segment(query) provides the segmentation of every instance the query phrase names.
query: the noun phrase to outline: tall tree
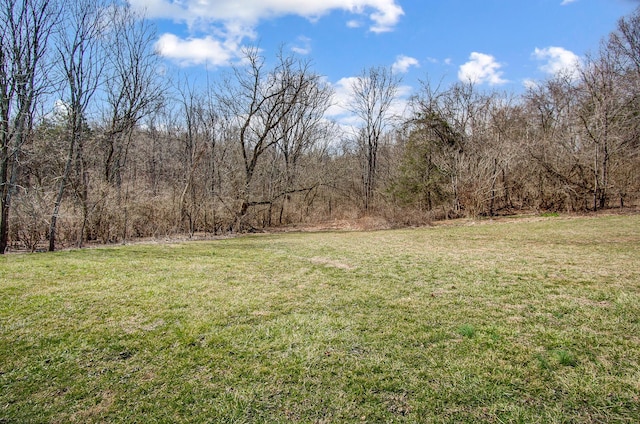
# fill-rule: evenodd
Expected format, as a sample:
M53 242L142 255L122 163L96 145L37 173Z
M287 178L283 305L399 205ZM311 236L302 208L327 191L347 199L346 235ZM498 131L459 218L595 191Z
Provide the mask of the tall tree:
M7 249L9 230L9 213L12 193L16 183L17 169L17 160L23 145L31 130L36 102L48 85L47 74L42 69L57 15L57 6L54 0L3 0L0 12L0 255Z
M276 189L277 194L283 196L277 221L282 225L285 205L291 200L291 196L297 192L306 192L317 186L317 182L312 184L310 177L307 181L311 184L299 186L303 157L329 137L333 127L324 117L332 98L332 90L319 75L311 74L309 78L309 83L305 85L300 101L295 104L286 116L274 130L274 137L276 141L277 152L281 155L281 164L279 182Z
M376 170L378 163L378 149L384 133L390 123L392 104L396 97L401 80L394 74L390 68L382 67L372 67L364 71L351 82L352 103L348 105L349 110L357 116L361 123L356 135L362 156L363 162L362 174L363 190L363 206L365 211L369 210L373 198L376 181Z
M205 113L205 107L203 99L197 94L195 89L186 82L178 89L180 96L177 100L185 128L179 138L183 143L180 156L183 167L183 186L179 200L180 210L180 222L184 224L190 236L195 232L198 213L204 206L203 200L197 198L198 191L202 189L204 181L199 181L197 172L201 166L207 149L203 117Z
M591 59L581 72L580 108L577 115L584 134L583 140L587 142L585 146L581 146L585 151L585 169L588 169L592 182L593 210L601 209L605 207L610 196L611 184L610 178L612 165L616 162L612 160L621 153L625 142L625 128L636 111L627 106L627 98L619 81L616 62L612 57L610 49L602 48L598 56Z
M561 74L553 78L531 87L524 97L524 104L528 114L527 134L524 148L528 156L532 158L530 185L531 196L535 199L532 206L538 209L561 210L573 210L585 207L585 197L590 190L590 183L585 176L587 172L581 159L581 143L577 133L575 123L578 106L578 91L577 84L569 75Z
M279 55L277 63L273 69L266 70L264 58L259 55L257 49L246 51L246 65L235 69L232 78L225 81L217 91L217 99L227 120L238 128L236 139L241 159L242 174L237 199L239 204L236 210L236 227L242 227L250 207L272 204L275 195L257 196L251 190L256 172L265 153L284 140L299 123L300 114L296 120L295 110L305 104L311 105L315 102L319 107L326 104L311 99L323 91L314 91L309 88L319 83L319 78L311 71L309 63L290 56ZM276 196L283 195L277 192Z
M637 171L640 166L640 115L634 112L640 109L640 6L630 16L620 19L616 31L612 32L606 46L611 58L616 61L616 68L618 73L617 80L621 87L620 91L625 99L626 119L626 127L621 146L623 151L620 156L625 158L624 165L619 167L619 172L612 175L619 200L620 206L624 206L626 198L630 192L637 191L640 184L640 175Z
M427 165L437 171L436 175L440 181L445 176L449 186L439 197L451 199L451 208L454 215L465 213L472 215L484 213L484 199L491 196L491 187L497 171L496 150L492 148L495 143L490 136L492 106L496 103L496 94L482 92L472 83L457 83L445 90L433 86L428 81L423 84L423 90L413 101L415 117L413 123L429 145L430 158Z
M78 184L82 186L78 191L84 197L81 201L86 204L86 189L88 176L85 169L83 150L85 139L87 114L92 100L102 81L101 77L105 63L104 46L103 42L109 22L107 18L108 6L101 0L67 0L62 30L57 44L59 69L63 80L63 97L66 111L67 148L66 159L63 174L60 178L53 210L50 221L49 236L49 251L55 250L57 221L64 194L72 171L75 170ZM84 234L79 234L79 244Z
M105 49L105 66L106 116L107 126L104 136L104 177L110 183L118 187L122 184L122 170L126 164L132 133L137 124L146 116L159 107L163 100L166 88L161 81L158 74L159 57L153 48L156 37L155 30L148 20L134 12L129 5L111 7L108 17L110 23L108 39Z
M640 78L640 6L629 16L620 19L617 26L617 29L610 34L607 47L612 50L620 61L621 66L634 72Z

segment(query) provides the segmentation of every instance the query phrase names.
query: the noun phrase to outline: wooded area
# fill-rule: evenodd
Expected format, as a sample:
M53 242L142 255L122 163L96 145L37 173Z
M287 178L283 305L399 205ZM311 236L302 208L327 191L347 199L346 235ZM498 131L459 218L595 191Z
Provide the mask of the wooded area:
M401 82L390 68L371 67L354 79L350 109L358 124L349 130L325 118L335 99L330 83L314 71L310 62L282 51L270 61L257 48L244 51L245 61L228 72L216 71L207 87L197 87L190 80L169 81L160 73L161 59L154 51L154 26L124 5L108 0L4 0L0 12L0 254L9 248L34 250L47 243L51 251L60 246L81 246L88 242L113 243L135 238L253 231L267 227L362 216L380 216L399 225L418 224L441 218L503 215L529 211L590 211L639 205L640 182L640 10L620 20L617 27L576 71L534 84L521 96L485 90L469 82L439 88L425 80L410 102L410 111L401 117L393 115L391 106Z

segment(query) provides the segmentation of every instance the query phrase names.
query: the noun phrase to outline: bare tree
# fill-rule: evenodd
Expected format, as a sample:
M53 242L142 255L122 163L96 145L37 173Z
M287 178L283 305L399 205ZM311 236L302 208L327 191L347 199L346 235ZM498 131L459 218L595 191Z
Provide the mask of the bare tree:
M260 196L256 198L252 192L252 184L261 159L266 152L276 145L298 125L294 111L302 105L311 102L307 96L314 93L308 88L318 83L318 77L311 72L309 63L279 54L276 66L270 71L266 70L264 60L258 53L257 48L245 52L246 66L235 68L232 79L228 79L217 89L217 98L226 119L238 128L237 142L241 157L243 171L237 198L239 204L236 210L236 227L242 227L249 208L261 205L271 205L273 196Z
M615 63L611 56L612 51L603 47L598 57L591 59L581 72L580 109L577 116L582 126L585 144L583 148L588 156L585 161L585 166L592 178L593 210L604 208L607 204L611 187L610 175L614 157L618 155L624 143L624 127L629 121L627 114L636 113L626 106L625 92L623 93L616 74Z
M378 153L379 145L383 135L389 124L391 116L391 106L396 97L401 80L394 74L390 68L380 67L372 67L364 71L353 80L351 87L353 98L352 103L348 106L349 110L357 116L361 122L361 126L357 131L356 135L363 157L363 170L362 174L363 190L363 206L365 211L369 210L373 198L376 181L376 170L378 162Z
M0 12L0 254L4 253L8 244L9 224L9 214L12 192L16 184L17 160L22 147L32 128L34 109L37 100L47 86L48 82L41 68L49 45L49 39L56 21L57 8L54 0L4 0Z
M573 210L585 207L585 196L591 190L584 163L581 158L581 142L576 129L576 117L578 106L578 90L576 82L567 75L562 74L531 87L524 97L524 103L528 116L526 140L524 147L527 153L532 159L530 185L531 196L535 198L534 207L538 209L561 210Z
M110 26L105 51L106 59L105 85L106 95L106 113L107 126L104 136L104 176L107 181L119 187L122 182L121 170L125 167L133 130L142 119L157 108L163 100L166 89L158 75L159 58L153 48L156 36L154 28L144 17L135 13L128 4L111 7L109 17Z
M488 145L494 165L491 181L491 186L489 210L490 216L497 212L496 208L501 208L508 212L524 207L525 199L523 188L530 177L530 171L529 167L530 157L525 154L524 144L526 140L527 125L525 110L519 97L506 96L506 98L498 97L493 101L490 111L491 118L490 131L490 136L492 140Z
M621 149L620 156L625 159L618 168L618 172L611 175L619 200L620 206L624 206L626 198L630 191L636 192L636 196L640 195L640 173L636 172L640 164L640 117L636 112L640 107L640 6L630 16L620 19L616 31L612 32L606 46L610 58L616 62L617 81L620 87L619 92L624 99L626 114L624 135L621 141ZM613 163L620 163L620 159L616 159Z
M609 38L607 47L615 53L622 67L630 69L640 78L640 6L631 16L620 19L617 26L617 30L611 33Z
M277 150L282 156L282 166L279 173L280 183L275 191L276 196L283 196L277 221L282 225L285 206L290 200L293 194L311 190L317 186L317 181L307 185L299 186L300 177L303 158L315 147L320 145L331 136L332 124L323 118L331 102L332 90L318 75L310 74L308 82L303 89L299 100L275 129L273 137L277 140L276 144Z
M198 172L203 162L207 147L202 126L203 122L202 118L204 114L204 103L201 97L196 94L195 89L186 82L178 88L179 96L177 102L180 106L184 129L179 138L182 143L181 161L183 166L183 174L181 194L178 202L180 209L180 222L186 224L186 229L191 237L196 230L199 210L204 207L204 202L197 197L198 192L204 188L204 184L199 178Z
M50 222L49 237L49 251L55 250L57 221L65 190L73 169L79 179L78 184L82 186L78 191L83 197L82 203L86 205L86 189L88 176L85 169L83 147L86 135L86 118L92 100L100 84L105 62L102 40L109 22L106 18L107 6L100 0L69 0L66 4L67 10L58 42L58 61L63 80L63 91L67 122L67 153L63 174L59 179L59 185ZM84 234L79 234L79 244Z

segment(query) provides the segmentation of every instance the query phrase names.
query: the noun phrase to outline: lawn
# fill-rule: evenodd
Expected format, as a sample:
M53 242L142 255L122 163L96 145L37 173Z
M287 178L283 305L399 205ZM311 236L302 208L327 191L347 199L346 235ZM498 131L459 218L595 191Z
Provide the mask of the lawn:
M0 423L130 423L369 422L537 422L541 423L640 422L640 215L572 218L560 217L386 231L295 233L249 236L215 241L121 246L50 253L6 255L0 258Z

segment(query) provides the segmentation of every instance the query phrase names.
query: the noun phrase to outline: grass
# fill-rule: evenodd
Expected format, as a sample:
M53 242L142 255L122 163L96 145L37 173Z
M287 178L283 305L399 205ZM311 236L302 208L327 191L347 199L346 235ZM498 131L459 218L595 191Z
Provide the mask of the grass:
M48 423L303 422L308 423L355 422L640 422L640 215L571 219L562 218L435 228L354 233L349 232L263 235L216 241L158 245L138 245L27 255L10 255L0 258L0 423Z

